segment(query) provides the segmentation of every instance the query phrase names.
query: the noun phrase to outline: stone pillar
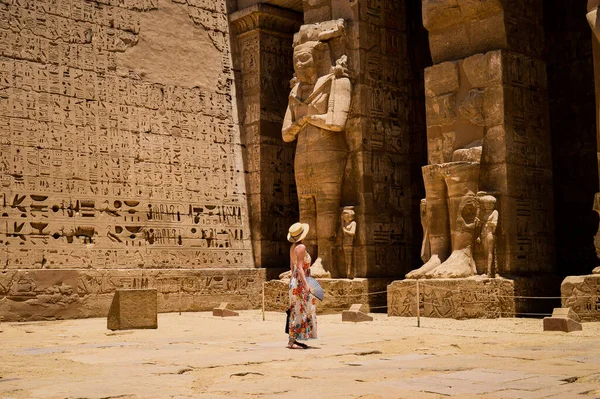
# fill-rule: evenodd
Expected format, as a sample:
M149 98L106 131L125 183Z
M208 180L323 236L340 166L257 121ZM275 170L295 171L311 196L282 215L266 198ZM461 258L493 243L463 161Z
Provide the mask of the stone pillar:
M543 1L499 0L476 2L465 0L423 0L423 22L429 33L431 53L434 65L425 71L425 83L427 114L427 133L429 164L443 164L471 157L468 152L481 147L481 153L475 161L480 162L479 190L493 194L498 200L496 207L499 213L496 247L496 271L501 274L519 275L535 273L550 273L554 271L553 206L551 151L547 97L546 65L541 59L544 39L542 19ZM473 243L475 261L481 255L479 246ZM478 274L486 272L478 261Z
M238 97L244 154L244 163L254 257L257 266L265 268L286 268L288 261L288 246L285 238L288 227L298 219L298 204L295 189L293 164L294 144L281 141L281 128L289 91L289 81L293 75L292 60L292 39L302 22L302 14L259 3L233 13L229 17L232 27L234 47L234 67L239 90Z
M594 69L595 81L596 103L596 122L597 130L596 134L597 142L598 166L600 172L600 87L600 20L598 20L598 8L600 4L600 1L596 0L589 0L587 7L587 19L593 33L593 49ZM600 257L600 227L594 238L595 247L597 256ZM597 212L600 216L600 193L595 194L593 210ZM594 273L600 273L600 267L594 269Z
M307 0L303 2L305 23L315 23L327 20L344 19L346 26L346 48L353 87L351 105L345 132L349 150L341 206L354 206L356 221L353 257L355 277L395 277L409 270L418 258L420 243L418 235L419 217L418 212L420 199L423 195L422 182L416 173L422 163L423 145L417 128L425 122L418 119L423 113L416 109L419 104L415 97L414 75L420 72L410 68L408 52L406 1L388 0L375 2L363 0L351 2L339 0ZM343 261L342 231L340 226L338 260ZM348 268L338 264L338 271L344 271Z

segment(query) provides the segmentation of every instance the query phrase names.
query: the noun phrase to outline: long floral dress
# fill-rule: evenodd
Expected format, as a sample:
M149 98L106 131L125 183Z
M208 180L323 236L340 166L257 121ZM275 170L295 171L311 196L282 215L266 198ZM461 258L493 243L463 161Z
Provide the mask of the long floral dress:
M293 269L292 276L289 287L290 309L289 334L290 340L298 340L317 339L316 301L315 296L311 294L308 289L301 289L304 284L299 275L297 265L293 263ZM307 251L302 266L307 277L310 275L311 258Z

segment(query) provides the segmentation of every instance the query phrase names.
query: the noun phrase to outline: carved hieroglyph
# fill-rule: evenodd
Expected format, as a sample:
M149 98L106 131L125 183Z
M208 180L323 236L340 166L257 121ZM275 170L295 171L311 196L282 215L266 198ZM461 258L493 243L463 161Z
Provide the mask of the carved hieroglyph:
M233 78L225 0L210 1L134 0L123 1L39 0L0 2L0 246L0 269L5 269L9 287L3 289L0 313L15 312L10 317L49 317L53 311L68 317L96 315L102 306L95 295L78 294L77 284L62 284L59 269L75 270L82 280L100 271L110 278L121 270L150 273L149 269L214 269L222 282L237 268L253 268L239 133L235 118ZM90 309L79 312L84 295ZM7 277L14 270L16 280ZM32 299L25 304L19 298Z
M232 303L236 309L252 309L260 306L262 284L265 279L265 269L220 269L159 269L143 270L138 269L60 270L10 270L0 271L0 311L5 321L15 321L98 317L107 316L116 289L156 289L158 296L158 312L193 311L209 311L224 301Z
M479 278L475 279L444 279L428 280L419 283L419 294L420 316L444 318L491 318L514 317L516 309L515 296L515 284L513 280L494 278ZM388 286L388 316L394 316L413 317L417 316L417 292L416 281L412 280L395 281Z
M346 71L346 55L341 55L333 62L335 51L333 45L344 35L344 24L342 20L313 24L303 25L294 38L294 65L295 75L282 130L283 139L287 142L297 140L295 160L295 175L300 207L300 221L311 224L311 232L305 241L311 253L316 253L327 271L332 271L333 253L340 221L339 216L344 172L348 153L348 149L344 132L350 105L352 85Z
M600 275L596 274L582 276L569 276L562 282L561 287L562 307L570 307L580 317L582 321L600 321Z
M253 267L238 130L235 123L232 99L233 87L225 1L200 2L141 0L122 2L102 2L77 0L2 2L0 12L0 242L2 246L0 265L4 268L140 268Z

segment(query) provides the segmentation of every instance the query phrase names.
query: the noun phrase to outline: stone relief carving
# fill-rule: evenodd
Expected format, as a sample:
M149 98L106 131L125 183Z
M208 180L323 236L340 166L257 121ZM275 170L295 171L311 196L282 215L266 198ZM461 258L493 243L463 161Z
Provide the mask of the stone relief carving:
M295 160L295 175L300 207L300 220L311 223L311 232L305 241L311 253L316 253L326 271L334 271L333 252L339 225L339 214L344 172L348 154L348 148L344 132L350 106L352 85L348 76L346 54L339 55L339 40L344 34L344 24L342 19L318 24L303 25L300 30L294 37L294 67L295 75L292 81L292 87L282 129L283 140L287 142L297 140Z

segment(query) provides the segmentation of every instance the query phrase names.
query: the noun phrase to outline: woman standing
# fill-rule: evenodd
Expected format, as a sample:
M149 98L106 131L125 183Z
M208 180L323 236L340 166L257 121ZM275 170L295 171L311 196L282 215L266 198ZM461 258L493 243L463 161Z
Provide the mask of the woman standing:
M317 339L316 300L315 296L311 294L306 278L310 273L311 258L307 251L305 245L301 242L309 232L309 225L305 223L295 223L289 229L287 238L292 244L290 251L290 261L291 277L289 287L290 308L289 329L289 341L287 347L291 349L308 348L306 344L297 341L300 340Z

